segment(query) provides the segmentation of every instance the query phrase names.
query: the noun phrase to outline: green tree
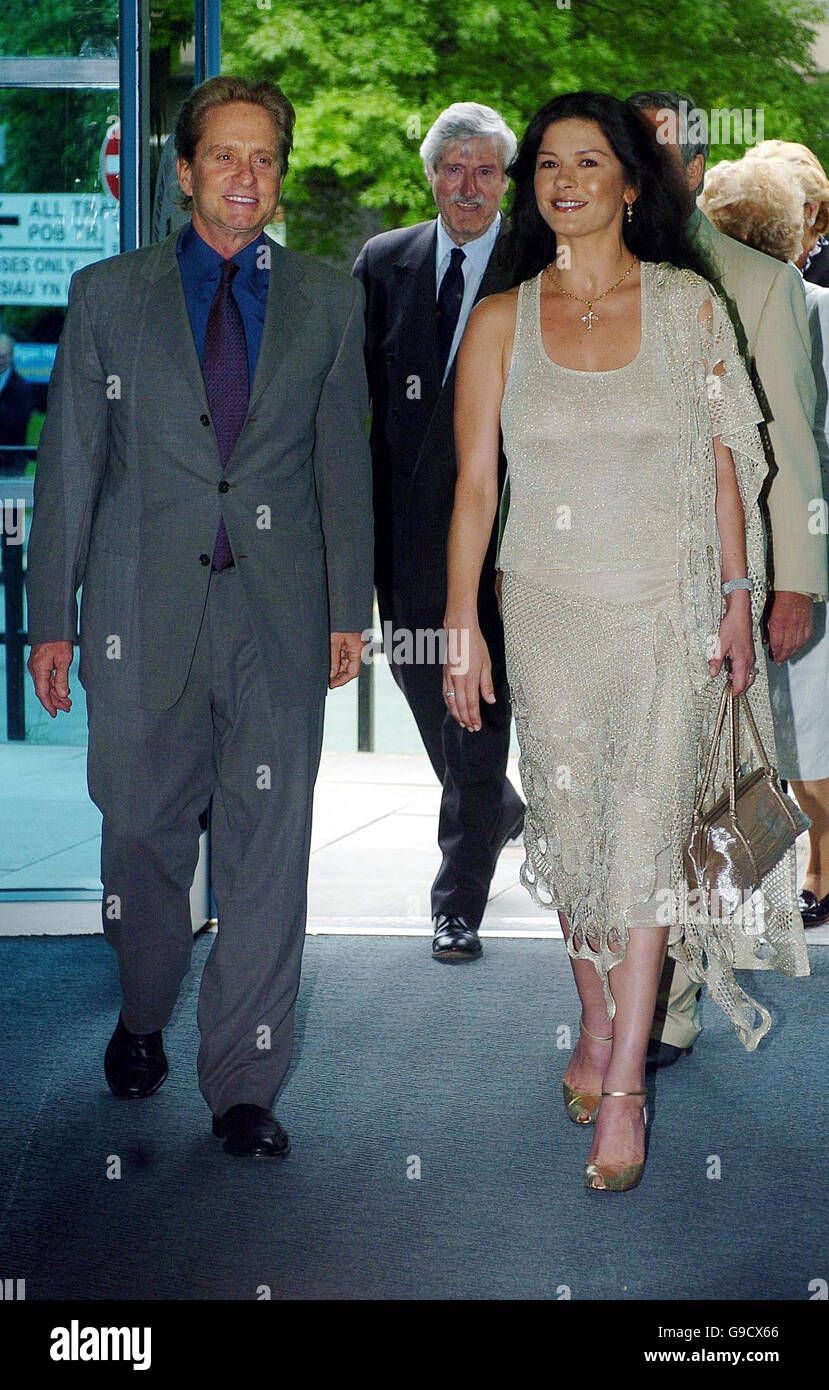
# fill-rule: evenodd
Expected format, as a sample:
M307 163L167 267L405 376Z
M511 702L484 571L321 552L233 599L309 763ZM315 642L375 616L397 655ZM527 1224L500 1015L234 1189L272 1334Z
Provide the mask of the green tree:
M433 205L417 154L420 139L442 108L456 100L478 100L497 107L519 135L535 108L557 92L589 87L624 95L643 86L687 89L702 108L763 110L765 136L802 140L829 160L826 81L815 74L809 52L825 7L810 0L639 0L470 0L451 8L439 0L275 0L223 0L223 70L278 80L298 110L295 148L285 200L292 243L336 258L361 209L373 211L382 226L404 225L433 214ZM742 144L713 147L712 159L739 156Z
M31 0L4 0L0 17L0 53L11 56L77 56L84 52L98 57L118 44L119 12L118 0L50 0L46 3L35 3Z
M117 117L118 92L19 89L0 91L0 116L5 126L6 163L2 170L2 187L8 192L91 191L98 188L98 156L108 117ZM79 56L83 50L97 57L106 51L116 54L118 38L118 0L52 0L47 4L34 4L29 0L3 0L0 16L0 53L24 57L54 57Z

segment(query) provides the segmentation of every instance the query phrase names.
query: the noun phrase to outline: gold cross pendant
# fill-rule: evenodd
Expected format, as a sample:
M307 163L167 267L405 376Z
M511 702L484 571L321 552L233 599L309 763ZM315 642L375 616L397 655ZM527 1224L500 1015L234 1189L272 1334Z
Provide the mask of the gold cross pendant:
M581 316L581 321L586 323L588 331L592 331L593 320L599 317L595 315L590 307L587 314Z

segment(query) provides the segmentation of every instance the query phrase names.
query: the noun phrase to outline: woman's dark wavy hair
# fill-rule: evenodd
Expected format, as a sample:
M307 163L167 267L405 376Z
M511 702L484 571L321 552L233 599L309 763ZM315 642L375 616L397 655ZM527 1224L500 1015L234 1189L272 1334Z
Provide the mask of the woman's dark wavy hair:
M504 243L504 262L509 268L512 287L533 276L556 258L556 237L538 210L534 189L537 155L546 129L552 122L572 118L597 122L622 165L628 182L638 190L632 221L623 216L622 231L625 244L640 260L669 262L677 267L690 269L710 280L712 272L699 251L690 242L686 226L687 191L680 185L678 172L665 147L658 144L647 120L640 112L611 95L589 91L564 94L548 101L531 119L508 171L513 183L509 230Z

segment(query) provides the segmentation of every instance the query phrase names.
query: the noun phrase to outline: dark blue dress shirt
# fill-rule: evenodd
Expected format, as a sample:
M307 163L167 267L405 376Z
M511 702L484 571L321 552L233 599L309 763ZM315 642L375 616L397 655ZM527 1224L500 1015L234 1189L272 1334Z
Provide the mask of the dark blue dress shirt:
M203 240L189 221L179 234L176 249L188 314L200 362L203 362L204 342L209 311L219 285L222 256ZM248 356L249 382L252 388L261 342L268 290L269 270L257 264L261 247L266 244L264 234L260 235L231 259L240 267L232 282L231 291L242 315Z

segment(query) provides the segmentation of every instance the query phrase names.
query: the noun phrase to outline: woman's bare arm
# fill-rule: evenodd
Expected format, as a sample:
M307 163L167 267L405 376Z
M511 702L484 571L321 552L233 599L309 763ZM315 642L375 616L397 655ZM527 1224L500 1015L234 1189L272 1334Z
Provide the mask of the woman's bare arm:
M444 675L445 689L453 688L455 699L449 704L459 722L470 728L480 728L479 693L494 703L489 655L479 629L477 603L481 570L491 535L498 502L498 463L500 432L500 413L515 319L516 294L507 293L483 300L471 313L458 354L455 391L455 436L458 472L448 545L448 590L444 624L450 639L450 656Z
M716 469L716 517L721 553L721 581L748 578L744 511L733 456L730 449L724 444L718 430L717 412L712 411L712 438ZM709 665L710 675L717 676L727 656L730 662L732 691L741 695L754 679L755 657L752 629L751 595L748 589L737 589L725 597L725 614L721 620L716 643ZM699 307L697 316L703 349L709 394L709 404L718 398L722 390L720 379L725 377L727 367L721 353L712 298L706 298Z
M721 551L721 577L723 582L747 576L747 567L744 512L731 450L715 437L714 448L716 463L716 515ZM737 695L741 694L752 684L755 656L751 624L751 595L747 589L736 589L725 597L726 612L720 624L717 643L708 667L713 677L717 675L726 656L730 658L732 691Z

